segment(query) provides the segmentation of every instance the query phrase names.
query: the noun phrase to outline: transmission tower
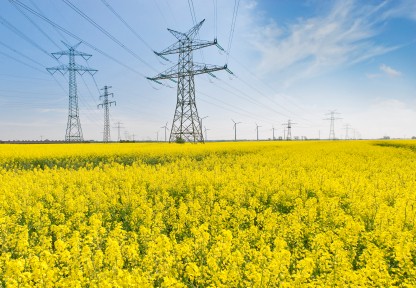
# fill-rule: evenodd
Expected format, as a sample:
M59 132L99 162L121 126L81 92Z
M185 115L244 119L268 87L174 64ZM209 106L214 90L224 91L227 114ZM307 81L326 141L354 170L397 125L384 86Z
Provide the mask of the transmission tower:
M118 139L119 143L121 139L120 133L120 129L125 127L121 126L123 123L119 122L117 122L115 127L112 128L117 128L118 130Z
M113 88L110 86L103 86L105 87L100 90L104 90L104 94L99 97L103 99L103 103L99 104L98 107L99 109L101 105L101 107L104 108L104 127L103 138L103 142L107 143L107 142L111 141L110 134L110 127L109 112L109 108L112 104L116 105L116 101L110 101L108 100L109 96L110 96L114 97L113 93L108 93L108 89Z
M234 124L233 127L235 134L235 140L234 138L235 142L237 139L236 134L237 136L237 124L241 124L243 122L235 122L235 121L231 119L232 120Z
M272 140L275 140L275 129L276 128L272 127L272 132L273 132L272 136Z
M155 54L166 60L164 56L172 54L179 54L178 63L172 67L154 77L148 77L147 79L154 81L160 84L159 80L169 80L177 82L177 102L172 125L169 142L174 142L178 140L182 140L190 142L204 142L201 123L199 118L195 100L195 89L194 76L207 73L213 77L212 71L227 70L230 74L231 72L226 65L220 66L196 63L193 60L193 51L217 44L217 40L209 41L195 39L201 26L205 20L203 20L191 28L188 32L184 33L168 29L168 31L179 40L161 52L155 52Z
M335 116L336 115L341 113L336 112L336 110L331 110L333 111L328 111L330 112L324 115L330 115L330 117L328 118L323 119L326 120L330 120L330 129L329 140L335 140L335 131L334 126L335 120L343 119Z
M287 129L286 140L291 140L292 137L291 132L292 125L298 124L296 123L291 122L291 120L288 120L288 122L281 125L285 126L285 129Z
M67 51L63 51L52 53L53 56L57 59L64 55L68 55L69 59L69 65L61 65L56 67L48 68L47 69L52 75L57 71L64 75L69 71L69 105L68 120L66 132L65 141L70 142L83 141L83 137L81 125L79 117L79 111L77 89L76 77L76 73L82 75L87 72L93 76L98 70L92 69L75 63L75 56L81 56L84 60L88 60L92 55L82 52L75 50L82 43L80 42L73 46L71 46L63 42L62 42L68 49Z
M345 140L348 140L349 138L349 131L351 127L351 125L350 124L346 124L344 127L345 131L346 129Z

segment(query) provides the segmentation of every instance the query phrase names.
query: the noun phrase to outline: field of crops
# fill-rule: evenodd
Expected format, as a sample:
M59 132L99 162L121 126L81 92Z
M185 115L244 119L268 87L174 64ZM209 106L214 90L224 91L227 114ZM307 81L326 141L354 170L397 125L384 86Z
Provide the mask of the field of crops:
M336 141L332 142L283 142L209 143L204 145L152 144L0 145L0 286L11 287L311 287L386 287L391 286L416 287L416 142Z

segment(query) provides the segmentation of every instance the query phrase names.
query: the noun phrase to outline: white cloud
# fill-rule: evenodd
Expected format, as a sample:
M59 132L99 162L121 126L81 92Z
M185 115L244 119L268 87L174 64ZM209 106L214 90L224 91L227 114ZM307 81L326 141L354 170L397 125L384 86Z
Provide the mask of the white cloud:
M291 23L284 27L273 21L267 24L257 24L251 36L251 44L260 53L260 61L257 68L260 74L290 72L291 76L285 81L288 86L299 79L313 77L344 66L356 64L399 48L398 46L390 47L377 44L371 39L381 33L379 26L381 20L379 16L387 8L385 2L375 6L367 5L351 0L349 1L336 1L331 10L325 15L302 19L298 19L295 23Z
M394 69L384 64L381 64L379 68L384 74L390 77L398 77L402 75L402 73L401 72Z

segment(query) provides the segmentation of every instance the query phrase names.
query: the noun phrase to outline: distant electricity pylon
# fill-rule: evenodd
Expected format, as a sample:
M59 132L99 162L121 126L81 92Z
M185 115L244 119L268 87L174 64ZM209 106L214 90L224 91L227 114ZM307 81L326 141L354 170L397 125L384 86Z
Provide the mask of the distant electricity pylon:
M351 127L351 125L350 124L346 124L344 127L345 131L346 129L345 140L348 140L349 138L349 131Z
M166 122L165 126L160 127L163 128L164 128L165 136L165 142L167 142L167 132L166 134L167 130L169 130L168 126L167 128L168 122Z
M294 123L290 120L288 120L288 122L281 125L285 126L286 130L287 128L286 140L291 140L292 137L291 132L292 125L294 125L298 123Z
M204 19L185 33L179 32L169 29L168 30L178 41L161 52L155 52L155 54L166 60L165 55L175 54L179 54L178 63L172 67L154 77L146 78L161 84L158 80L163 80L165 79L177 82L177 102L170 135L169 141L174 142L178 140L182 140L190 142L204 142L201 124L196 105L195 98L195 89L194 76L207 73L215 77L212 72L226 69L229 73L233 73L227 67L227 65L222 66L194 63L193 58L193 51L217 44L217 40L211 41L200 40L195 38L198 34L198 32L205 20Z
M241 124L243 122L236 122L232 119L230 120L232 120L234 124L233 128L235 133L235 139L234 139L236 142L237 138L237 124Z
M272 134L273 132L272 136L272 140L275 140L275 129L276 128L272 127Z
M259 132L258 134L259 129L257 129L263 126L259 126L256 122L256 127L257 141L259 140Z
M109 108L112 104L116 105L116 101L110 101L108 100L109 96L110 96L114 97L113 93L108 93L108 89L113 88L110 86L103 86L105 87L100 90L104 90L104 94L99 96L101 97L99 98L103 98L103 102L96 107L100 108L100 105L104 110L104 127L103 138L103 142L107 142L111 141L110 132Z
M52 53L53 56L57 59L64 55L68 55L69 59L69 64L50 68L46 68L49 73L53 74L58 71L63 75L69 72L69 105L68 120L65 139L68 142L83 141L83 137L81 125L79 117L79 111L77 90L76 77L76 73L79 73L81 75L87 72L93 76L98 70L92 69L75 63L75 56L80 56L86 60L88 60L92 55L82 52L75 50L81 43L81 42L73 46L71 46L63 42L62 42L68 49L67 51L63 51Z
M323 119L326 120L330 120L330 129L329 140L335 140L335 131L334 126L335 120L343 119L335 116L336 115L341 113L337 112L335 111L337 110L331 110L333 111L328 111L330 112L324 115L330 115L330 117L328 118Z
M117 128L118 130L118 139L119 143L121 139L120 133L120 129L125 127L121 126L123 123L119 122L117 122L115 127L112 128Z

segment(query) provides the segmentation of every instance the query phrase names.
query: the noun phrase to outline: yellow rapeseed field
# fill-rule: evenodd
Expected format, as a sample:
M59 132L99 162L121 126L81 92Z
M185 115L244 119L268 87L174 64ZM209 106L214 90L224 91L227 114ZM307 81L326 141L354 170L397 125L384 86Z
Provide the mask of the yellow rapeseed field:
M416 287L416 143L409 141L356 141L306 142L209 143L204 145L142 144L0 145L0 286L9 287L329 287Z

